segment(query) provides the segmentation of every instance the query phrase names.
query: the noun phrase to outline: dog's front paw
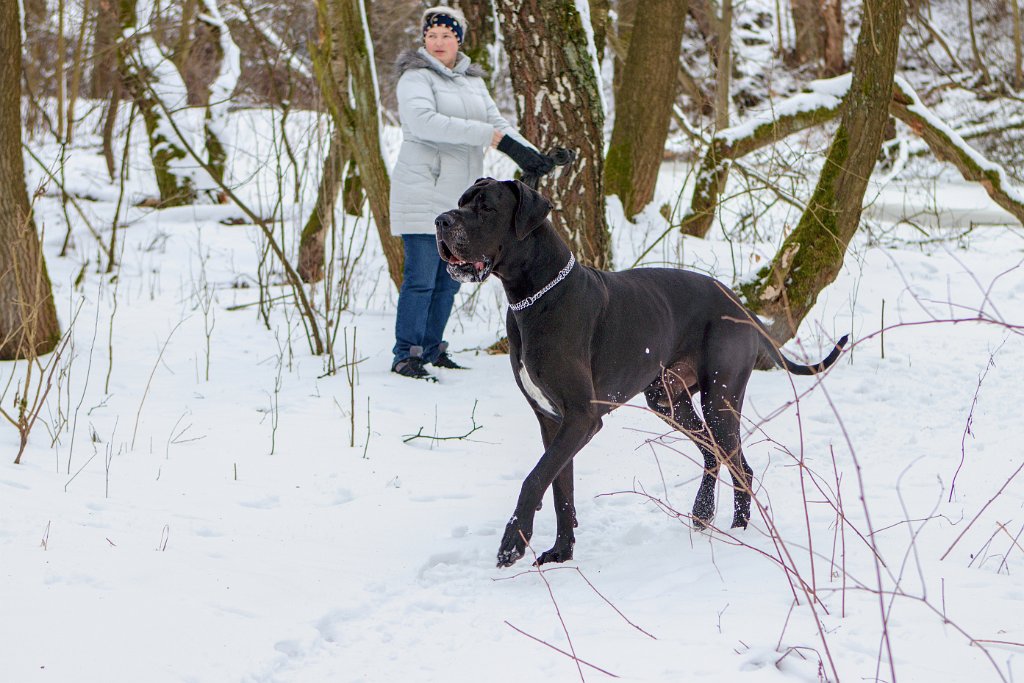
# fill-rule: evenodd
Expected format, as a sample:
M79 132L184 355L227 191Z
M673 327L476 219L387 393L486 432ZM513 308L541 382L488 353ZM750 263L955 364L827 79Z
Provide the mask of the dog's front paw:
M497 554L497 568L510 567L525 555L526 544L531 535L531 530L523 529L515 515L508 523Z

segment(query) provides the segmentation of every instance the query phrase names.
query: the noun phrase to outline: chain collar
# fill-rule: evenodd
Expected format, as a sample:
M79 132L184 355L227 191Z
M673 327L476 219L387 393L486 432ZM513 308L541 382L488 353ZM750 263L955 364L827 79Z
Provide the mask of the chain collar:
M567 264L558 274L555 278L536 293L517 303L509 305L510 310L518 312L532 305L551 289L564 279L573 268L576 262L573 254L571 252L570 258Z

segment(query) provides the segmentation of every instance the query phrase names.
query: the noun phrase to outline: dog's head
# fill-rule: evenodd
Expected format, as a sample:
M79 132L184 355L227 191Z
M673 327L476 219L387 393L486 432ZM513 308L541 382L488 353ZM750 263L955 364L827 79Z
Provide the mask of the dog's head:
M460 282L482 282L487 278L511 240L525 240L535 229L544 223L551 206L546 198L519 181L499 181L489 178L483 178L476 181L459 199L458 208L440 214L435 220L437 246L440 256L447 264L447 270L454 279Z

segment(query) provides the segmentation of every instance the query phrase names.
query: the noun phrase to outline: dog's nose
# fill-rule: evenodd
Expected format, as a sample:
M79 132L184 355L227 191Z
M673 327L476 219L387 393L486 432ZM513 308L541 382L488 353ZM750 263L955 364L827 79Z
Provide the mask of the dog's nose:
M447 212L439 215L435 220L435 228L439 230L444 230L450 228L454 225L454 220Z

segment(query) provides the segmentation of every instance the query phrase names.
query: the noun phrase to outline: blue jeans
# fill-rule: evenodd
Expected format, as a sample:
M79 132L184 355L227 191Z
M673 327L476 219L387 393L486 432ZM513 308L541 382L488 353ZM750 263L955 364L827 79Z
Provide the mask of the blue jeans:
M439 347L460 283L451 278L438 254L435 236L431 234L408 234L402 236L404 247L404 261L403 282L398 299L395 332L396 341L393 351L394 355L393 364L412 356L411 347L420 347L424 362L433 362L440 354Z

